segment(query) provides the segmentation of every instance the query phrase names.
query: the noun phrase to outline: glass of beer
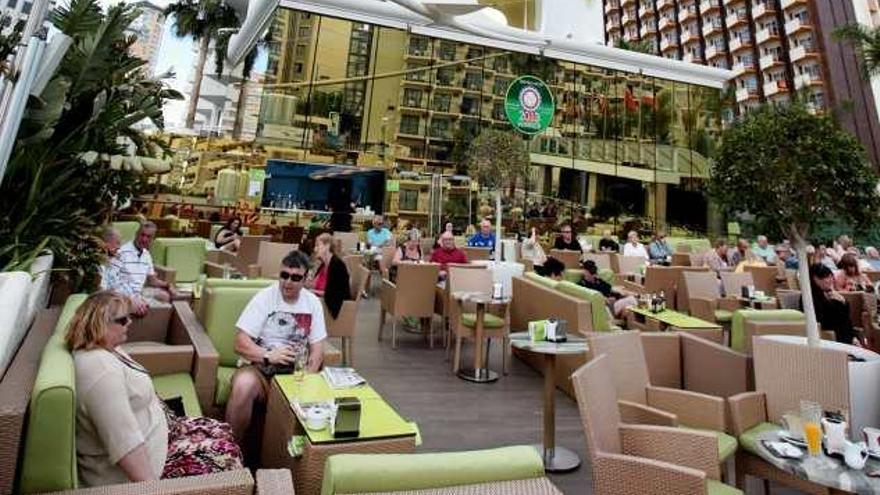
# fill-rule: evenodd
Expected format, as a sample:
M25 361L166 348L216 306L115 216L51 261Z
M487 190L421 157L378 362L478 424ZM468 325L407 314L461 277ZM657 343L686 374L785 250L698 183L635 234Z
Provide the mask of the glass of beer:
M821 421L822 415L822 408L820 404L810 401L801 401L801 415L804 434L804 439L807 445L807 449L810 456L817 456L821 453L822 437Z

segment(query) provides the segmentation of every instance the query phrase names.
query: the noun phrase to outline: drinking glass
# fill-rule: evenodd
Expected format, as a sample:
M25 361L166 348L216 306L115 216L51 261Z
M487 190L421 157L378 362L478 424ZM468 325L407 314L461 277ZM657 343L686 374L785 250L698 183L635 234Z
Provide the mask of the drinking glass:
M305 347L303 346L298 348L295 355L294 364L294 380L300 382L303 380L305 373L307 365L308 359L308 353Z
M810 456L818 456L821 452L822 433L821 426L822 408L820 404L810 401L801 401L801 414L803 431L808 452Z

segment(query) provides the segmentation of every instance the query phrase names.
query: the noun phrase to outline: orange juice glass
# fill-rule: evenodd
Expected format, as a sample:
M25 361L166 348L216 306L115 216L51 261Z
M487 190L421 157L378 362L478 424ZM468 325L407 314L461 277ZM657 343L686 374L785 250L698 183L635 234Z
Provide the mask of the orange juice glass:
M803 426L808 453L812 456L818 455L821 451L821 446L822 432L820 424L818 422L808 421L804 421Z

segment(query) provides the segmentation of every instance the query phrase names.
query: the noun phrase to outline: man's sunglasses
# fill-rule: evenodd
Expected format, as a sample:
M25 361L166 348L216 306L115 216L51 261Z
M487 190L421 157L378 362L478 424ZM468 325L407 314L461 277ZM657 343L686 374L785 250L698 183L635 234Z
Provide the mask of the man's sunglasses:
M113 319L112 321L117 324L124 326L128 326L132 321L132 319L127 315L121 317Z
M305 278L305 274L294 274L282 271L278 274L280 279L285 281L290 280L294 282L301 282Z

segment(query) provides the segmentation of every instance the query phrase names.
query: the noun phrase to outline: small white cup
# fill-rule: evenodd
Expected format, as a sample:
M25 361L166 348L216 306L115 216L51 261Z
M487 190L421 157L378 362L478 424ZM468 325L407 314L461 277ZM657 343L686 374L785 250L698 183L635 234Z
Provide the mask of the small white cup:
M314 407L306 411L306 427L311 430L322 430L328 426L330 413L327 409Z
M866 427L862 430L868 450L873 453L880 453L880 429L871 427Z

